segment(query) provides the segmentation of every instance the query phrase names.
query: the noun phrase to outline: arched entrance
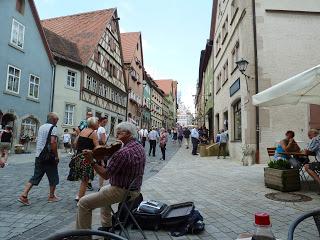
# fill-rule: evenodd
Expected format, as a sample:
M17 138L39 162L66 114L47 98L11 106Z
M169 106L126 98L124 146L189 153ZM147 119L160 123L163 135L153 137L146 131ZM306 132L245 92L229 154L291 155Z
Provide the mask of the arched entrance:
M40 123L36 118L32 116L25 117L27 118L22 119L21 124L19 139L19 143L24 145L25 149L26 152L35 147L35 142L37 135L38 130Z
M3 115L2 118L0 117L1 121L1 125L3 129L6 125L12 126L10 127L14 127L14 122L16 119L15 115L11 113L7 113Z

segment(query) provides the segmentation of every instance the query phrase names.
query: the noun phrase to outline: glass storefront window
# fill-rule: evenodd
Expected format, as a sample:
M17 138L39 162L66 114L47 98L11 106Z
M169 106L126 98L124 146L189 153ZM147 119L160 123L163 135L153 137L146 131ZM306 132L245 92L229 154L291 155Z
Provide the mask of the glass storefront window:
M241 101L239 101L233 105L234 125L234 140L240 140L242 139L241 128Z

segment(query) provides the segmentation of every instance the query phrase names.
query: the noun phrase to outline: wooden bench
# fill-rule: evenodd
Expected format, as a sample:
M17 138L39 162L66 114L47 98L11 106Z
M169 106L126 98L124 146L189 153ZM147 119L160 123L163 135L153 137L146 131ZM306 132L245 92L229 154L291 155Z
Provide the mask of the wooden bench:
M272 158L275 154L276 147L269 147L271 148L267 148L267 150L270 162L272 159Z

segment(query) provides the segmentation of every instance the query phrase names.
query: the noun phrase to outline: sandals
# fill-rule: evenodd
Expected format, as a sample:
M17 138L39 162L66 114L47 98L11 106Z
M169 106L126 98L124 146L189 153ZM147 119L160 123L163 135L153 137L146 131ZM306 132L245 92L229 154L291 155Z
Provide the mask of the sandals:
M23 205L28 206L30 205L30 203L27 197L28 196L25 196L21 195L18 199L18 201L22 203Z

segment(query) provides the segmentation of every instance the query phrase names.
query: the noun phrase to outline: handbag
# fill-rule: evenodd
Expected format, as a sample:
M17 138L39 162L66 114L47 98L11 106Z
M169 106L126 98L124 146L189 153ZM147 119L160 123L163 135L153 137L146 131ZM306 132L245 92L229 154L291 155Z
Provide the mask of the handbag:
M51 146L50 142L51 136L52 131L55 126L51 126L50 130L49 130L47 138L46 143L43 149L39 155L39 157L38 157L41 164L47 164L45 165L52 164L55 162L55 156L51 151Z

